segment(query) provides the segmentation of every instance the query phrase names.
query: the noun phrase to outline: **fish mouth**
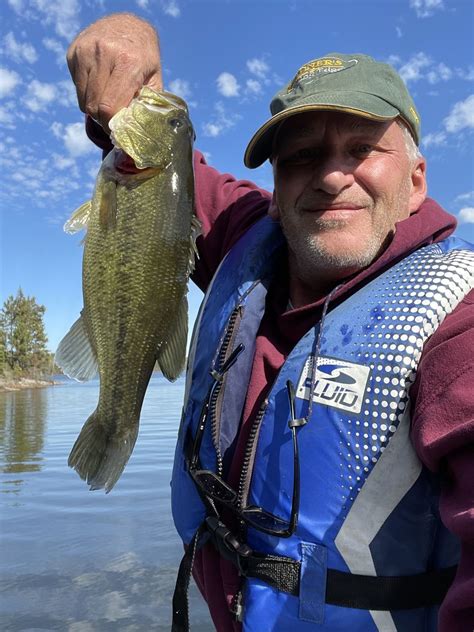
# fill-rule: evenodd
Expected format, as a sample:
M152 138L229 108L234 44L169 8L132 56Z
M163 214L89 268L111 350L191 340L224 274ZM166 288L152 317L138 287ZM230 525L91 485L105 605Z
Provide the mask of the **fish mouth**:
M122 150L117 150L114 157L114 168L121 174L128 175L132 175L141 174L151 169L150 167L142 168L138 168L135 163L132 157L127 154Z

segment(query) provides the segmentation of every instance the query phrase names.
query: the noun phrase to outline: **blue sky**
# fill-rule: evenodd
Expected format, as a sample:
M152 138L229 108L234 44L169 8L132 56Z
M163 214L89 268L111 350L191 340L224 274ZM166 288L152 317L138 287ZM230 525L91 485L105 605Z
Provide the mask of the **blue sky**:
M296 73L301 64L330 52L365 53L393 64L405 79L421 114L423 141L421 148L428 160L429 194L459 219L458 235L474 242L474 199L473 172L474 84L473 23L474 3L470 0L312 0L213 0L0 0L0 160L3 180L0 188L1 224L1 302L20 287L47 307L45 323L52 351L82 309L80 236L65 235L61 227L74 209L90 197L101 154L84 135L82 114L77 108L74 89L65 62L65 50L79 30L108 13L130 10L152 22L160 32L165 86L187 99L197 134L196 144L216 168L250 179L267 188L272 188L271 173L267 165L253 172L243 167L242 154L253 132L268 118L268 105L274 93ZM199 290L190 288L191 319L196 312L200 298Z

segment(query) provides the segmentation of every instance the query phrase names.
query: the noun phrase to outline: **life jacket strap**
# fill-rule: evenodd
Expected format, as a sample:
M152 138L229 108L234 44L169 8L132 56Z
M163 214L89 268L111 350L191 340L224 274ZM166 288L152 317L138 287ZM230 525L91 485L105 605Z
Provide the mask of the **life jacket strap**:
M402 576L368 576L349 573L327 568L325 603L337 606L360 609L390 611L434 606L442 602L454 578L457 566L433 570L421 574ZM211 541L222 557L232 562L243 576L262 580L279 591L298 596L300 591L300 575L301 563L291 558L254 552L245 543L240 543L237 537L222 523L215 517L206 520Z
M279 591L298 596L300 588L300 575L301 563L291 558L254 552L247 544L241 542L217 517L208 516L196 532L187 548L180 565L173 597L173 611L172 632L189 632L188 588L196 551L209 539L221 556L230 561L236 566L242 576L262 580ZM454 578L457 567L453 566L410 576L368 576L348 573L332 569L327 569L325 602L334 606L377 611L402 610L433 606L442 602Z

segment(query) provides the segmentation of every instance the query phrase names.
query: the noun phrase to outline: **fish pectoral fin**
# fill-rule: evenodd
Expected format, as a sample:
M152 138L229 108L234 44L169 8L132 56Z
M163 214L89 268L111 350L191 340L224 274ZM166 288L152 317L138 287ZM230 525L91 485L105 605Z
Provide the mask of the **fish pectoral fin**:
M104 180L101 187L101 190L99 206L99 215L100 223L103 228L110 228L116 225L117 201L117 186L115 181L106 181Z
M178 311L177 318L172 327L171 335L167 339L160 348L157 355L157 362L163 374L168 380L173 381L179 377L185 367L188 324L188 305L186 296L185 296Z
M70 234L72 234L87 228L91 212L92 205L92 201L89 201L81 205L77 210L73 212L73 213L69 219L64 225L64 231Z
M85 381L94 378L98 372L98 362L85 327L84 319L81 316L72 326L68 333L61 341L57 349L55 356L55 362L63 371L66 375L79 381Z
M68 465L77 471L80 477L90 485L90 490L105 489L106 493L110 492L120 477L132 452L137 438L139 425L138 419L132 420L126 425L120 424L115 420L105 420L100 418L96 410L85 423L74 445L68 459ZM114 434L108 431L112 427L118 427L127 428L124 432Z

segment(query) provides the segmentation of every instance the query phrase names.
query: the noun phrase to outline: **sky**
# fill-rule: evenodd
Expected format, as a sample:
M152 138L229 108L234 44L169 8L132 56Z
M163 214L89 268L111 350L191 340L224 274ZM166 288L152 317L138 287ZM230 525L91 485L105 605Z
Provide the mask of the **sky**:
M421 115L422 137L421 149L428 161L428 194L459 219L457 235L474 242L473 130L474 126L474 67L473 34L474 2L470 0L212 0L0 0L0 164L2 176L0 190L0 302L20 288L46 307L45 326L52 352L79 314L82 306L81 277L82 235L67 235L61 227L74 210L90 197L100 162L100 151L88 140L65 60L66 49L79 31L109 13L131 11L153 23L160 34L165 87L186 99L197 134L196 144L214 167L272 190L272 178L268 163L255 171L243 167L243 151L254 132L268 118L270 98L308 61L332 52L363 53L392 64L405 80ZM202 294L193 286L190 290L190 317L194 320Z

